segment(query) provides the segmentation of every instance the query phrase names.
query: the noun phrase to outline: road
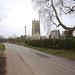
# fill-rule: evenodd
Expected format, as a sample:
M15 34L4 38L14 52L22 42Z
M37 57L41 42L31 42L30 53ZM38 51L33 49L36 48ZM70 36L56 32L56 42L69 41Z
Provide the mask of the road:
M16 45L12 44L8 44L4 43L4 44L6 48L5 53L4 51L4 56L5 54L7 58L6 71L6 75L75 75L75 61L71 60L56 56L45 53L32 49L21 46Z

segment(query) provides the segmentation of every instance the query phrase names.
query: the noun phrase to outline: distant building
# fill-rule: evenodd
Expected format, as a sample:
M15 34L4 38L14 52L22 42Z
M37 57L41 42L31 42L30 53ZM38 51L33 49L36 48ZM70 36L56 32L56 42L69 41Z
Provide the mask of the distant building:
M29 34L26 38L28 40L32 39L31 38Z
M40 21L34 20L32 22L32 36L40 36Z
M66 38L65 31L62 31L62 34L60 35L61 39L65 39Z
M53 30L52 32L51 30L50 37L50 38L55 39L59 39L60 37L60 31L58 30Z
M32 40L37 40L42 39L46 39L46 37L45 36L41 36L40 31L40 21L36 20L33 20L32 23L32 36L29 38Z
M32 22L32 35L31 39L33 40L38 39L40 39L40 21L34 20Z
M40 39L46 39L46 36L41 36Z
M73 36L75 36L75 29L73 32Z

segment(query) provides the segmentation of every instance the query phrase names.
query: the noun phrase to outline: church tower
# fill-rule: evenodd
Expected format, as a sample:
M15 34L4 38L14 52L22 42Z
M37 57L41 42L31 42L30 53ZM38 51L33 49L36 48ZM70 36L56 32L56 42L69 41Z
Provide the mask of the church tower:
M32 22L32 36L40 36L40 21L34 20Z

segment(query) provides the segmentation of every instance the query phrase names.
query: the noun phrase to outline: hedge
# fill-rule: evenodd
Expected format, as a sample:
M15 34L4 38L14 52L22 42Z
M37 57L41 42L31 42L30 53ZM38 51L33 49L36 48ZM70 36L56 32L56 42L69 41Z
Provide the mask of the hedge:
M52 39L46 39L42 40L31 40L26 43L29 45L30 45L38 47L51 48L52 48L53 44L54 44L54 40Z
M75 37L70 37L72 38L62 39L46 39L40 40L42 39L38 40L31 40L27 41L27 44L31 46L41 47L55 49L59 49L70 50L74 50L75 52Z
M72 37L68 39L70 43L70 49L74 50L75 52L75 37Z
M70 50L70 43L69 39L63 39L60 41L60 45L61 49Z

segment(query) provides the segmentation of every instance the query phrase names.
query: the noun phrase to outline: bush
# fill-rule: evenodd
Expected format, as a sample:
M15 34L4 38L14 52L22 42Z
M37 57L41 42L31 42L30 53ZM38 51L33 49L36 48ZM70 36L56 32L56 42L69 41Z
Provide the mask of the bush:
M26 43L29 45L30 45L38 47L51 48L52 48L54 41L53 39L46 39L42 40L31 40Z
M75 37L70 37L72 38L62 39L50 39L36 40L31 40L27 41L27 44L33 46L39 47L48 48L59 49L70 50L71 49L75 51Z
M47 48L52 48L54 41L53 39L45 39L44 42L44 47Z
M60 41L60 45L61 49L70 50L70 43L68 39L63 39Z
M75 52L75 37L70 37L72 38L69 38L70 45L70 49L74 50Z
M56 39L54 40L53 49L60 49L60 39Z

